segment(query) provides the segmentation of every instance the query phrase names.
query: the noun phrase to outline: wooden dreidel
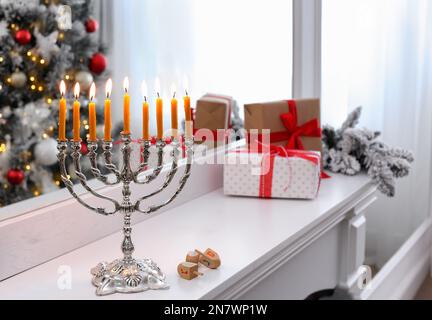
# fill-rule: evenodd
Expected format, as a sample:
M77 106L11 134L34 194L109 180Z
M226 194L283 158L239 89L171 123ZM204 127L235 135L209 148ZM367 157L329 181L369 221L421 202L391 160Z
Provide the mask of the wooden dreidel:
M199 262L205 266L211 269L216 269L221 265L221 261L219 256L215 251L211 249L208 249L203 253L198 250L194 250L199 254Z
M198 252L194 251L189 251L186 257L186 262L189 262L198 264L199 262L200 254Z
M199 276L203 276L203 273L198 272L198 264L189 262L183 262L178 265L177 271L180 276L180 277L187 280L191 280Z

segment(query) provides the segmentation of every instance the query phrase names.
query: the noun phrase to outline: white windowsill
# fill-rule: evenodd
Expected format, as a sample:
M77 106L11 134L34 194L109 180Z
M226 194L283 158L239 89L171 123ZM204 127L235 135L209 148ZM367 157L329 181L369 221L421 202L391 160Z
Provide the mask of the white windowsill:
M366 176L348 177L336 175L331 179L323 181L319 198L313 201L269 200L225 197L221 189L171 209L162 214L135 225L132 234L136 249L134 256L138 258L149 257L155 260L166 274L171 288L163 291L152 291L131 295L115 294L104 298L109 299L202 299L226 297L229 289L247 277L253 277L255 268L270 261L282 251L295 248L308 237L335 222L360 195L375 191ZM0 284L0 299L95 299L95 288L91 285L89 269L101 261L108 261L121 257L120 246L122 234L118 232L4 281ZM216 271L201 269L206 274L199 279L188 281L179 278L176 272L177 265L183 261L187 252L196 248L204 250L209 247L218 251L222 260L222 266ZM72 273L72 290L60 290L56 284L60 276L58 272L60 266L69 266Z

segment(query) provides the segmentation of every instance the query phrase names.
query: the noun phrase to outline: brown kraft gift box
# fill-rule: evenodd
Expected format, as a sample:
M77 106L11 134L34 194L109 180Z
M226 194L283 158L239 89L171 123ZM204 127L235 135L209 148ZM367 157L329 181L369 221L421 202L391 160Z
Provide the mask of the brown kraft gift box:
M194 125L194 130L207 129L211 131L215 131L219 129L229 129L230 114L232 109L233 100L231 97L219 95L207 94L198 100L196 107ZM223 141L216 141L207 141L204 143L210 147L215 147L219 144L223 145ZM195 142L202 143L199 138L196 138Z
M256 129L260 131L267 129L271 131L271 133L282 132L286 132L287 129L282 121L280 116L283 114L288 114L289 112L288 100L283 100L274 102L258 103L245 105L245 129L248 130ZM301 126L310 121L316 119L320 128L320 99L300 99L295 101L297 112L297 126ZM305 149L306 150L322 152L322 142L321 137L307 137L301 135L301 141ZM275 142L271 140L271 144L286 146L289 140L284 140Z

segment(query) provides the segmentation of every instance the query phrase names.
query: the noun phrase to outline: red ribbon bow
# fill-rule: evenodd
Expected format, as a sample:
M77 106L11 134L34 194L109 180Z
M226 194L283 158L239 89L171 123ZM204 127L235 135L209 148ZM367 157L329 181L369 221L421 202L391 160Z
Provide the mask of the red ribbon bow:
M285 141L289 141L285 147L287 149L306 150L302 142L302 137L315 137L320 138L322 134L319 122L316 118L309 121L300 126L298 124L298 115L296 101L294 100L288 100L288 113L281 114L280 118L287 131L273 132L270 133L270 143L275 143ZM263 135L259 133L258 138L259 141L263 141ZM250 134L248 137L250 142Z
M322 134L319 122L316 118L309 121L300 126L298 124L298 115L296 103L294 100L289 100L288 103L289 113L281 114L280 117L283 124L287 130L282 132L276 132L270 134L270 140L272 143L279 142L287 140L288 142L286 146L287 149L291 149L306 150L302 142L302 137L315 137L320 138Z

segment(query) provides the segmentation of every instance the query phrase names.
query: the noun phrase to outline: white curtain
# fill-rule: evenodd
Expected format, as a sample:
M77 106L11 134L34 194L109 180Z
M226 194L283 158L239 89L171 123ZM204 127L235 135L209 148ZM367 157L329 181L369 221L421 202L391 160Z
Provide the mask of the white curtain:
M179 92L183 92L182 84L184 76L189 77L189 88L192 98L199 98L203 93L210 92L232 95L241 102L291 98L292 66L292 0L150 0L113 0L113 37L111 61L114 82L120 89L123 77L127 75L131 78L132 105L138 106L133 111L135 115L132 125L133 132L141 132L140 113L139 104L141 100L140 83L145 78L153 100L154 96L154 79L159 76L163 95L168 103L171 84L175 83ZM113 99L120 101L121 93L118 89ZM169 108L165 108L166 114L165 122L169 123ZM155 132L154 122L151 129Z
M115 0L94 0L94 17L100 22L99 25L98 35L101 42L105 45L110 45L113 41L113 36L112 32L113 26L113 7Z
M162 95L168 104L171 84L175 82L179 86L184 73L192 68L193 54L190 50L192 42L192 34L190 0L175 1L159 0L113 0L113 15L111 52L110 59L114 84L116 89L113 94L113 99L119 107L122 94L122 82L124 77L128 76L130 80L130 89L132 108L132 132L141 133L141 105L143 98L140 85L144 79L147 83L149 99L152 104L155 97L154 85L156 77L160 78ZM114 117L120 121L122 120L122 114L121 107L114 109ZM154 120L151 124L152 133L156 132ZM155 118L151 109L151 119ZM165 122L170 123L167 115ZM170 108L166 107L165 112ZM137 139L140 134L136 134Z
M414 152L416 160L410 177L400 181L397 187L397 197L393 199L381 198L368 215L368 263L373 263L380 267L389 259L429 214L431 190L432 108L432 10L432 0L324 0L323 6L323 122L339 126L349 111L360 105L364 107L361 125L384 132L382 139L391 145L404 147Z

